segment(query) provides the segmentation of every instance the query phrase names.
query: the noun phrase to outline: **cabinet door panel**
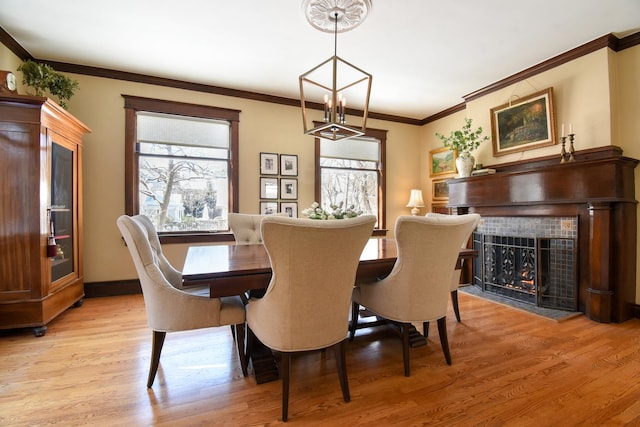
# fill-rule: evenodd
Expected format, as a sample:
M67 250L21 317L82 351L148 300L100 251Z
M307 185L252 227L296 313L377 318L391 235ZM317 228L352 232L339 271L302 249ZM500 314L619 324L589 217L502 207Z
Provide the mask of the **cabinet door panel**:
M74 175L73 152L54 141L52 144L51 159L51 216L57 248L57 254L51 261L51 280L54 282L75 271L74 264L75 255L74 240L75 226L74 209Z
M32 125L0 124L0 181L1 185L0 200L0 300L26 298L40 295L40 257L39 190L38 183L39 169L39 146L32 141L38 141L39 128Z

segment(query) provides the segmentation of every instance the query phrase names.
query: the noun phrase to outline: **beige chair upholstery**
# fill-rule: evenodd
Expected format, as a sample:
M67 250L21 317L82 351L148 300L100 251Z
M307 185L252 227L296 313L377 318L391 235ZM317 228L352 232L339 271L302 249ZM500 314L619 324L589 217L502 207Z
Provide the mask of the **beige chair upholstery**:
M429 321L437 320L441 343L447 364L451 364L446 328L447 303L454 269L462 243L467 241L479 218L477 214L470 215L434 217L400 216L396 221L395 236L397 242L398 258L389 276L376 282L360 284L354 289L353 298L351 337L354 333L360 305L379 316L401 324L403 343L403 358L406 377L410 375L409 358L409 331L411 323L422 322L425 335L427 334Z
M157 370L164 341L167 332L181 331L225 325L235 327L235 336L243 374L247 376L247 366L244 348L244 328L245 316L244 305L239 297L214 298L191 294L178 288L181 283L181 273L171 266L163 254L155 228L149 219L144 215L131 216L123 215L117 219L117 224L133 259L142 288L148 324L153 332L153 340L152 355L147 385L149 389L153 384Z
M454 269L453 277L451 281L450 292L451 300L457 322L461 322L458 300L458 288L460 283L460 279L462 270L460 269ZM440 217L448 217L449 215L442 214L438 213L434 213L430 212L425 215L425 217L439 218ZM467 248L468 239L463 243L462 248ZM478 216L478 221L480 218Z
M349 306L360 256L372 232L376 218L370 215L341 220L317 220L288 218L269 215L262 220L262 234L265 246L270 258L273 274L265 295L260 299L251 299L247 306L247 320L250 342L254 334L264 344L272 349L282 352L282 366L283 388L282 417L286 422L288 415L288 402L290 353L320 349L334 346L340 382L345 402L350 401L345 361L345 340L348 329Z
M232 213L228 213L228 220L229 226L234 236L237 245L261 244L262 242L260 227L261 219L269 215L250 214ZM274 216L289 216L285 213L275 213Z

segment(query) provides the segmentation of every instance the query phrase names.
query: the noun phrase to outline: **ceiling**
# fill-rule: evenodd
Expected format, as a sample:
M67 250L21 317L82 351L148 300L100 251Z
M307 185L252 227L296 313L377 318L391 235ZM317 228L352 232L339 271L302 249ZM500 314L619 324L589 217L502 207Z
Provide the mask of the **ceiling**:
M334 35L316 30L306 20L299 0L182 0L111 0L102 2L69 0L0 0L0 26L36 59L116 70L298 99L298 76L333 55ZM373 0L373 9L363 24L338 36L337 55L373 75L370 111L421 120L463 102L463 96L609 33L622 37L640 30L640 0L539 0L532 2L505 0Z

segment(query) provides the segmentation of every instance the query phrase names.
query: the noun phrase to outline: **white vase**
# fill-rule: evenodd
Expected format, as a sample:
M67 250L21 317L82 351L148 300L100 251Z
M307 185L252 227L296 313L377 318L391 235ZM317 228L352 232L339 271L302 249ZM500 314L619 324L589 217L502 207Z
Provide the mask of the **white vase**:
M468 151L464 151L458 156L456 160L456 165L458 172L458 178L470 177L475 163L475 159Z

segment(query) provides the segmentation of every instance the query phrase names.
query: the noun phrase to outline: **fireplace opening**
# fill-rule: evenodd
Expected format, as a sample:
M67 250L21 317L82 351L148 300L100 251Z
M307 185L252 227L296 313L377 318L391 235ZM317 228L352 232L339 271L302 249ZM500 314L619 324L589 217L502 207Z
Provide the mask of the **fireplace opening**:
M495 218L489 223L481 224L473 235L473 246L479 254L474 266L474 277L473 284L484 291L541 307L573 311L577 311L576 248L577 239L570 234L564 236L554 236L554 226L549 226L549 219L545 219L544 228L536 227L536 221L543 221L539 218L514 218L508 221L502 217L497 223ZM558 227L569 229L566 217L558 220ZM532 236L518 236L508 235L517 232ZM503 231L507 236L495 232Z

